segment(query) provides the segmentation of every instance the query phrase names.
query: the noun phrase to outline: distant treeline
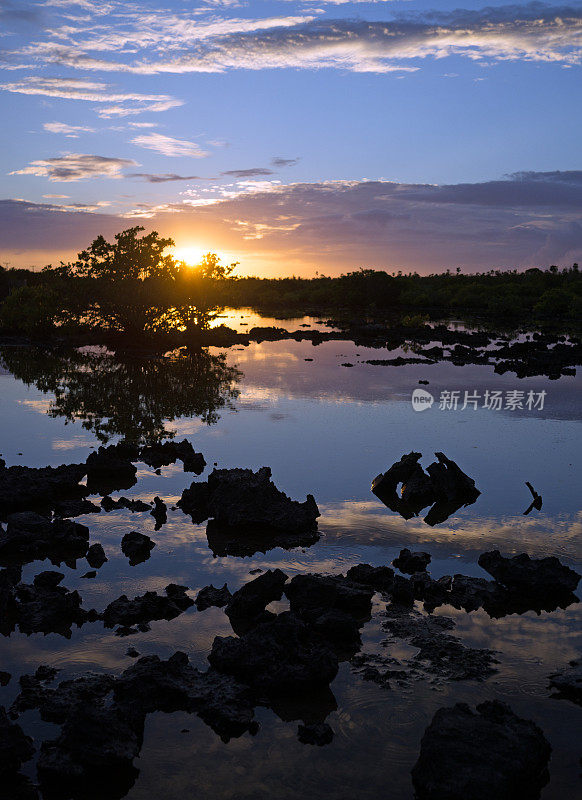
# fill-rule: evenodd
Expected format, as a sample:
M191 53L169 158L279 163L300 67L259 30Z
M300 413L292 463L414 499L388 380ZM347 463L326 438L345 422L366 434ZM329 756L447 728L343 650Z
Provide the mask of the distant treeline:
M266 313L291 315L309 313L337 316L395 317L399 321L422 324L423 319L451 316L488 320L507 319L518 324L547 321L572 326L582 321L582 277L577 264L564 268L493 271L469 275L458 271L424 276L362 269L336 277L266 279L232 275L236 264L222 265L215 255L208 253L194 269L163 252L174 243L154 232L140 238L138 226L116 235L114 244L99 236L73 263L46 268L41 272L0 268L0 329L40 336L54 330L106 330L133 334L181 331L195 338L198 332L207 328L223 307L250 307Z

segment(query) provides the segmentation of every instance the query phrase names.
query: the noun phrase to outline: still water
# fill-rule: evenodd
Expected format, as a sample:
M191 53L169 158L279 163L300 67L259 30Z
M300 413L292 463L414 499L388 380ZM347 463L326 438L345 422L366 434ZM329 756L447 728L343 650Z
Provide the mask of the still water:
M430 552L432 577L457 573L489 577L476 563L479 553L496 547L506 555L527 551L532 557L555 555L579 572L582 566L582 512L580 492L582 395L580 377L518 379L510 373L496 375L490 366L454 366L449 363L388 367L365 364L366 359L395 356L340 340L321 344L280 340L225 350L211 348L208 361L193 363L180 354L148 363L119 360L98 350L50 357L27 349L5 348L0 353L0 450L8 465L43 466L82 461L104 440L164 429L189 440L207 459L203 480L213 467L271 467L275 485L297 500L312 492L320 508L319 541L308 549L275 549L248 557L213 557L204 527L172 507L195 476L183 472L181 462L160 471L138 464L138 483L122 495L151 501L157 494L169 505L168 522L156 533L151 515L121 510L78 517L91 531L91 542L102 542L109 560L92 580L80 579L88 567L84 560L73 570L63 564L64 586L81 592L84 607L102 609L115 597L162 589L171 582L188 586L192 597L208 583L234 590L253 577L250 570L280 567L290 576L302 572L340 573L357 563L389 564L403 546ZM508 616L492 621L482 609L470 614L444 606L435 612L455 619L456 633L468 645L497 650L498 672L483 682L418 680L388 689L363 681L345 661L331 686L336 708L326 717L336 736L324 747L303 746L297 739L297 721L283 721L270 710L257 708L260 732L223 743L200 719L181 713L148 715L141 756L134 761L140 775L127 797L137 800L191 796L229 798L384 798L412 800L410 770L418 756L421 736L438 707L495 698L506 701L516 714L536 721L551 744L550 781L541 794L544 799L582 797L580 730L582 710L568 701L550 698L547 676L582 654L581 606L574 604L564 610ZM58 681L90 670L120 673L133 662L126 654L128 646L166 658L178 649L187 651L193 663L203 669L215 636L232 634L227 616L217 607L199 613L194 606L172 621L152 622L151 631L120 639L98 622L74 628L72 637L14 634L0 641L0 668L14 675L8 686L0 689L0 704L8 707L18 692L18 676L47 663L60 669ZM425 468L438 450L455 460L482 491L477 501L433 528L419 516L405 521L369 493L371 480L410 450L421 451ZM483 399L486 391L545 393L543 408L501 409L461 408L465 390ZM157 543L149 560L130 568L119 543L128 531L143 531ZM40 721L36 712L25 712L19 723L37 742L58 736L58 727ZM377 595L373 617L363 630L364 650L373 651L386 635L381 628L382 603ZM237 311L238 323L324 327L314 319L272 321ZM436 402L424 412L413 411L410 397L422 379ZM531 500L526 480L543 496L543 510L522 515ZM458 409L440 410L440 393L459 391ZM52 566L48 561L25 566L23 581ZM34 760L22 769L34 778ZM234 311L223 321L234 327ZM402 662L414 654L403 647Z

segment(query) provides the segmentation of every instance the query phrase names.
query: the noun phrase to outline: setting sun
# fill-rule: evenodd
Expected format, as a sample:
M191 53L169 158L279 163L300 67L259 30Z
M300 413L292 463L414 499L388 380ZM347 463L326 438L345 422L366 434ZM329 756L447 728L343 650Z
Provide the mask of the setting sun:
M201 262L203 257L209 250L209 248L205 248L199 245L188 245L184 246L179 246L175 248L173 254L176 259L184 262L189 266L197 266Z

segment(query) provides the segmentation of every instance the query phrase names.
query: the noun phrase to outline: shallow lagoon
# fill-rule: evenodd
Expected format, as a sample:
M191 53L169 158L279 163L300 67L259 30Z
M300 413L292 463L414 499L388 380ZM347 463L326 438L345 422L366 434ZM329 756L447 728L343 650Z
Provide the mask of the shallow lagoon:
M210 348L243 374L231 386L238 391L208 425L196 416L183 415L166 425L180 439L186 436L208 461L203 480L216 462L220 467L271 467L276 485L297 500L312 492L318 503L320 540L310 548L287 551L278 548L249 557L213 557L203 525L195 525L179 510L169 510L167 524L157 533L150 514L116 511L77 518L91 530L91 541L101 541L109 559L93 581L79 578L88 569L83 559L74 570L63 565L64 585L81 593L84 607L101 609L123 592L131 597L149 589L161 591L170 582L187 585L193 598L204 585L227 583L232 591L251 578L251 569L279 567L290 575L300 572L343 572L356 563L389 564L403 546L429 551L433 559L428 571L435 577L456 572L487 577L477 564L479 553L496 547L506 554L555 555L579 571L582 564L582 513L579 493L581 460L581 382L579 377L517 379L513 374L497 375L490 366L454 366L449 363L389 367L364 364L368 358L387 358L386 352L336 340L315 346L305 342L279 341L222 350ZM463 700L472 705L490 697L506 701L518 715L535 720L551 743L550 782L542 792L543 799L581 796L579 734L582 710L566 700L550 699L547 676L581 654L582 642L580 605L568 609L490 619L482 610L468 614L444 606L435 612L453 617L464 643L498 650L498 672L484 682L420 680L387 689L363 681L345 661L331 686L337 708L326 717L336 736L325 748L302 745L297 739L297 721L282 721L270 710L257 708L260 731L225 744L196 717L180 713L148 715L141 756L134 763L141 773L127 798L183 797L185 793L226 798L298 797L411 799L410 769L417 759L421 735L438 708ZM229 619L216 607L200 613L193 607L174 620L153 622L150 632L121 639L98 623L86 624L70 637L14 634L0 642L0 667L13 675L11 683L0 691L0 703L8 706L18 691L18 676L46 663L60 668L59 680L87 670L120 672L133 662L126 654L128 646L165 657L182 648L203 669L215 635L231 634ZM8 465L44 466L84 460L99 441L80 423L50 415L55 396L38 388L38 373L25 373L26 353L19 360L22 376L33 381L29 386L6 370L0 374L1 451ZM482 496L439 526L428 527L419 516L407 521L390 511L369 492L372 478L410 450L421 451L425 467L437 449L444 452L475 480ZM542 410L439 410L438 399L443 390L483 394L486 390L547 392ZM142 463L138 465L138 483L130 490L117 493L150 501L158 494L171 506L196 476L183 472L180 462L157 473ZM131 568L119 547L121 536L131 530L145 532L157 543L149 560ZM39 741L57 735L57 727L39 721L36 712L25 712L19 724ZM372 619L363 630L364 649L372 651L386 635L380 628L382 604L378 598ZM420 379L438 401L423 413L413 411L410 398ZM522 516L530 500L526 479L543 495L543 510ZM23 581L50 567L50 562L36 562L23 569ZM291 329L318 322L306 318L273 323ZM392 654L404 661L413 654L405 646ZM34 761L23 770L34 777Z

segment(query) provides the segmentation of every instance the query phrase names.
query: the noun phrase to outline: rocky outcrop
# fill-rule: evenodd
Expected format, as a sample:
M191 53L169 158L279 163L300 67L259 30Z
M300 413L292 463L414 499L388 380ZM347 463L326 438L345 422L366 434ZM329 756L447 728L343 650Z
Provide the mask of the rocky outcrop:
M31 511L12 514L8 516L6 531L0 533L0 564L23 564L36 560L50 559L55 565L84 557L88 549L89 531L87 527L67 519L56 519L52 521L46 517Z
M497 549L479 555L478 564L495 578L497 582L515 593L526 596L544 597L568 594L574 592L580 580L581 576L573 570L564 565L555 557L548 557L540 559L532 559L525 553L512 557L503 557Z
M536 800L549 778L547 769L551 748L538 726L515 715L508 706L497 701L478 704L476 714L465 704L460 703L451 708L439 709L423 735L419 759L412 770L412 779L418 800L488 800L494 797L498 800Z
M262 613L270 602L281 599L288 576L279 569L267 571L245 584L232 595L225 609L225 613L231 620L250 620Z
M108 495L105 495L101 501L101 506L105 512L109 512L115 510L126 509L132 512L136 512L151 511L151 505L138 499L129 499L123 496L115 500Z
M197 453L194 449L191 443L185 439L180 442L169 441L162 443L156 443L142 447L140 451L140 459L148 465L154 468L158 468L172 464L179 460L183 461L183 466L184 472L193 472L198 475L202 473L206 465L204 457L201 453Z
M568 699L577 704L582 706L582 663L574 661L570 663L569 667L550 675L550 686L558 691L556 697Z
M222 588L215 588L212 584L201 589L198 594L195 601L198 610L201 611L211 607L224 607L230 600L232 596L225 582Z
M147 560L150 556L151 550L155 547L155 543L147 535L136 532L132 532L123 536L121 544L122 551L129 560L130 565L134 566Z
M431 506L424 521L431 526L442 522L461 507L475 502L480 493L475 486L475 482L460 469L456 463L440 452L436 452L437 461L428 466L425 472L418 462L421 457L421 453L412 452L404 455L384 473L377 476L372 483L372 492L389 508L408 520L417 515L422 509Z
M86 474L86 466L82 464L72 464L55 467L33 468L22 466L16 466L0 468L0 515L4 515L33 508L45 507L50 509L59 502L84 497L87 493L87 489L79 483Z
M408 574L413 574L419 572L425 571L431 560L431 556L427 553L422 551L412 552L407 548L403 548L400 552L399 556L391 563L402 572Z
M130 626L140 623L145 623L155 620L165 619L170 620L176 617L193 605L194 601L186 594L188 588L174 584L169 584L165 589L165 596L159 595L153 591L149 591L142 595L129 600L125 594L111 602L106 608L102 616L105 624L108 628L117 625Z
M255 691L269 695L320 687L329 685L337 673L338 663L336 655L308 625L293 614L285 612L257 625L240 638L216 636L208 659L211 665L220 672L230 675L247 684Z
M285 494L276 488L271 479L271 470L266 466L255 472L249 469L214 469L207 480L207 490L198 489L193 485L184 493L178 505L188 514L192 508L198 515L206 514L205 518L212 518L221 525L231 528L258 528L291 532L301 532L314 530L319 511L312 495L308 495L306 501L302 503L292 500Z
M131 488L136 482L137 469L131 460L137 460L138 450L135 446L123 442L119 443L108 447L100 446L97 450L90 454L86 461L87 487L90 494L108 494L112 491Z
M86 559L89 565L90 566L95 569L99 569L104 563L108 561L103 546L99 543L95 543L87 549Z

